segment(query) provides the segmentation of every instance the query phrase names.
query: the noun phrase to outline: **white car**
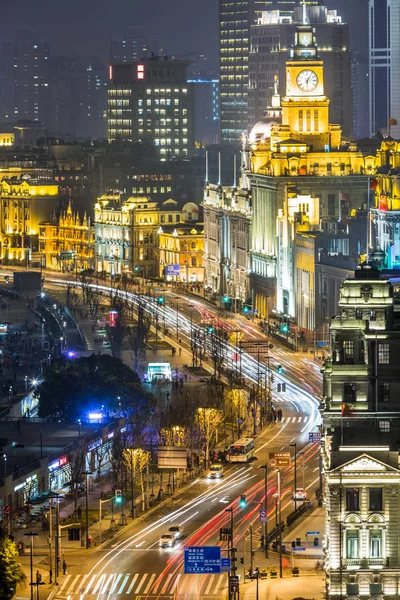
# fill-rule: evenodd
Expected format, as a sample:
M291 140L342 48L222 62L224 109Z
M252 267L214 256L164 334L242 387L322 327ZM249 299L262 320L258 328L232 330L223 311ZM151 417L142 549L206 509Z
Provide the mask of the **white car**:
M178 525L173 525L175 526L171 526L168 530L168 534L171 534L175 536L175 539L179 539L183 537L183 529L182 527Z
M224 473L222 465L218 464L213 464L210 468L207 474L207 477L211 479L218 479L222 478Z
M293 495L293 500L295 500L303 502L306 500L307 494L304 488L297 488L294 494Z
M171 547L175 546L176 540L175 535L171 533L165 533L160 537L159 542L159 547L164 548L164 547L169 548L173 548Z

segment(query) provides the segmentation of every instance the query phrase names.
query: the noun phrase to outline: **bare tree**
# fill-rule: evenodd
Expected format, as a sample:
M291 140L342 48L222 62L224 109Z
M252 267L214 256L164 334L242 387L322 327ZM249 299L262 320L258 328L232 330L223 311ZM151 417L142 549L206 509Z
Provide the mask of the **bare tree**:
M82 479L82 474L85 470L85 458L86 454L85 449L82 445L77 448L73 450L69 456L71 475L71 493L73 497L74 501L74 509L76 513L77 508L79 489L81 487Z
M127 332L127 305L126 300L122 297L120 289L113 290L112 288L109 298L110 310L114 312L114 318L112 323L106 327L107 336L111 346L111 355L116 358L121 358L122 354L122 348Z

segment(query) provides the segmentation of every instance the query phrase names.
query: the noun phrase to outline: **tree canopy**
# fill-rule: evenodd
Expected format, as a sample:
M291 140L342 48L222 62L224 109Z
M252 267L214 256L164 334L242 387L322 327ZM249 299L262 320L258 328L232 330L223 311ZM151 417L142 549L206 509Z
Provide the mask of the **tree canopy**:
M104 406L103 413L108 414L121 410L129 414L136 414L145 418L149 416L152 403L152 396L143 390L138 375L119 359L103 354L71 360L65 358L61 358L53 362L45 374L45 380L38 389L39 399L39 416L55 418L64 421L77 421L80 417L83 421L89 412L97 412Z
M15 543L10 540L1 530L0 533L0 598L6 600L13 598L16 592L17 584L23 581L24 575L19 561L18 552Z

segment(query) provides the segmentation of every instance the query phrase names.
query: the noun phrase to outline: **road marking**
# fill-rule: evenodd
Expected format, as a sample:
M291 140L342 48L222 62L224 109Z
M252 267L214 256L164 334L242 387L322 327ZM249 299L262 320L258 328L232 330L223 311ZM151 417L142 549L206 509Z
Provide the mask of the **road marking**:
M110 589L110 594L114 593L117 586L120 580L123 576L123 574L115 574L114 579L114 580Z
M100 593L103 594L107 593L107 589L112 580L115 578L115 574L110 574L106 582L102 588Z
M174 593L175 590L178 584L181 577L181 574L178 574L176 578L170 591L171 594Z
M142 546L145 542L145 540L144 540L138 544L135 545L136 548L138 548Z
M161 596L163 594L165 594L171 579L173 575L174 574L169 574L167 578L167 580L160 592Z
M123 590L129 579L130 575L131 574L127 574L126 576L125 574L125 579L122 583L117 593L120 594L122 594Z
M143 591L143 593L147 594L149 591L151 586L154 581L155 577L156 579L156 574L152 574L148 583L146 587Z
M86 594L88 594L94 582L97 577L97 573L95 573L92 577L85 591Z
M136 588L135 593L138 594L147 576L147 574L144 574L142 578L139 583L138 587Z
M301 423L303 418L304 417L299 416L301 417L298 417L298 422Z
M77 575L74 579L74 580L66 593L67 594L71 594L74 587L77 581L80 577L80 575Z
M100 575L99 579L94 588L92 593L94 594L98 592L96 591L101 588L105 580L106 576L106 574L101 574L103 575Z
M215 576L213 574L210 578L210 579L204 593L206 596L209 592L211 587Z
M126 593L126 594L130 594L133 587L136 581L139 576L139 574L135 574L129 587Z
M214 594L218 594L217 593L223 582L225 575L223 574L221 574L218 579L218 581L214 590Z
M71 575L66 575L66 578L61 585L59 589L59 591L62 591L69 581L69 580L71 577Z
M80 588L77 588L76 592L77 594L78 590L80 591L84 590L84 586L85 582L89 576L89 574L85 574L87 575L84 575L79 587Z

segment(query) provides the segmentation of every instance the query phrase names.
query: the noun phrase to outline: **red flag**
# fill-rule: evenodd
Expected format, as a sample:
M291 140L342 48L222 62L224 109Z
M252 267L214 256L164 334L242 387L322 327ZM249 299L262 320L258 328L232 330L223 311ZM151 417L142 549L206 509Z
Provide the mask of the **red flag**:
M345 416L352 414L353 410L352 412L353 405L349 405L348 403L342 402L341 407L341 411L342 417Z
M388 211L388 205L387 198L386 194L382 193L380 195L379 206L379 210L386 211Z
M377 186L377 180L372 178L370 180L370 189L372 190L376 190Z

